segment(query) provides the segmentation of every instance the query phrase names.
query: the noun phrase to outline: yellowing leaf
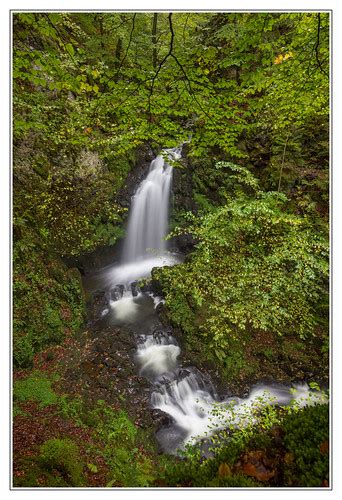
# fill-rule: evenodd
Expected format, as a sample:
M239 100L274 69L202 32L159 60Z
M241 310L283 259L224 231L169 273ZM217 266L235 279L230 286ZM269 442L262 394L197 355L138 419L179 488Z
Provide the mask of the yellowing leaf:
M232 474L231 469L228 464L224 463L221 463L218 470L218 476L222 478L229 476Z
M293 57L293 53L291 51L287 53L283 55L284 54L280 54L277 56L276 57L274 61L274 64L280 64L285 61L292 57Z

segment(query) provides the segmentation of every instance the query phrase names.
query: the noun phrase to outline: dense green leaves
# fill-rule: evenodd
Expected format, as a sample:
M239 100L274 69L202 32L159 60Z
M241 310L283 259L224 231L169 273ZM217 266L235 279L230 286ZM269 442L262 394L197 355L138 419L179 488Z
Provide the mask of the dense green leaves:
M324 117L328 114L329 15L325 13L220 13L214 14L158 13L155 36L152 32L153 13L109 14L36 13L14 15L14 46L15 116L25 121L30 129L36 128L38 121L32 115L35 109L53 100L60 108L53 123L44 122L46 131L57 142L83 143L83 128L92 127L91 140L95 146L110 147L120 154L148 139L165 147L182 142L192 135L192 154L200 155L215 145L236 158L245 155L239 144L240 135L262 129L271 134L290 134L316 113ZM15 134L21 137L25 129L15 123Z
M326 236L315 231L309 219L289 213L286 209L288 201L282 193L257 191L252 197L236 190L234 198L226 195L226 204L216 208L199 218L193 218L193 224L189 229L199 242L191 260L173 268L160 269L156 273L162 281L166 294L166 302L170 310L173 321L181 326L191 336L197 331L219 360L224 363L236 341L244 343L249 335L260 330L279 335L294 335L304 339L314 335L317 324L316 308L318 304L324 302L328 292L328 242ZM232 169L238 185L244 184L257 190L257 183L250 173L242 168L220 163L217 167Z

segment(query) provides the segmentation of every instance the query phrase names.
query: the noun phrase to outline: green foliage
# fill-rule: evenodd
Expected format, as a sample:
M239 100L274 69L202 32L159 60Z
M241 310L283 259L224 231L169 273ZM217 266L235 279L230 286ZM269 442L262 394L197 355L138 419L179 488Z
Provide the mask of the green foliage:
M323 486L323 482L329 480L329 405L317 405L305 408L300 412L285 419L284 426L285 434L284 443L292 459L287 465L285 469L285 475L287 483L292 486L319 487Z
M225 373L229 374L230 380L234 380L234 378L238 376L243 372L246 376L253 375L258 367L250 360L245 359L243 350L237 341L231 340L230 343L231 348L228 353L224 353L219 349L214 350L216 357L222 362L225 369Z
M84 308L83 295L79 275L66 268L62 263L56 260L52 260L36 252L30 251L30 258L15 244L13 274L14 281L13 288L14 301L13 316L13 353L16 366L23 367L28 367L32 365L34 353L40 351L44 346L61 342L69 332L78 330L84 320Z
M203 457L202 449L203 443L188 445L183 454L182 460L168 460L162 478L168 485L198 487L264 487L270 485L269 480L260 476L260 481L256 479L258 475L255 468L249 468L252 477L244 473L244 469L241 465L243 457L260 454L265 457L271 470L279 469L277 473L284 476L283 486L320 487L328 478L329 471L328 460L329 406L324 404L300 408L280 408L269 404L269 400L259 397L242 424L237 428L228 420L226 429L213 437L210 443L211 456L207 458ZM217 411L226 420L224 408L217 407ZM272 480L274 473L268 476Z
M233 488L238 488L261 487L265 485L245 475L237 473L233 473L226 477L219 477L217 473L220 463L218 455L215 459L202 459L191 462L188 457L179 462L171 462L167 464L163 479L167 485L182 487L182 486L198 488L208 487ZM225 451L232 450L235 454L243 452L242 446L239 450L236 446L234 450L228 446Z
M44 192L40 193L35 205L38 217L43 222L40 231L43 242L46 246L53 247L58 254L63 256L78 255L92 250L101 244L113 245L123 233L122 229L117 224L122 221L120 214L124 211L115 204L109 201L113 188L105 176L100 179L85 178L80 180L64 174L63 178L48 182ZM98 196L93 194L101 194L102 198Z
M327 199L327 133L314 155L310 144L319 142L321 131L327 129L329 101L329 13L157 13L156 44L151 30L154 13L13 13L13 46L14 110L16 247L27 257L37 243L43 250L65 256L77 256L102 244L114 244L120 236L121 212L112 199L123 184L137 146L149 140L156 148L182 143L191 136L188 153L193 157L207 155L227 159L248 158L250 141L257 145L259 135L270 143L269 160L262 180L267 187L289 190L297 182L293 198L298 212L311 217ZM232 274L231 282L221 298L210 280L204 285L214 292L202 293L203 283L192 288L192 294L179 292L172 297L175 321L190 331L195 303L198 324L204 323L210 337L215 337L217 355L223 359L228 349L223 329L235 338L249 327L281 333L288 327L304 337L313 333L317 319L311 315L318 288L313 285L311 297L299 292L294 279L304 279L303 291L314 281L309 275L327 271L312 268L313 262L307 262L295 273L290 269L291 281L284 279L285 261L295 266L296 256L276 256L276 236L268 235L274 242L266 242L266 233L288 232L287 249L288 254L292 236L298 259L300 252L299 234L311 236L310 223L284 217L285 200L275 194L258 194L256 200L247 207L240 195L258 193L257 179L233 163L217 162L215 167L205 165L194 174L195 198L203 211L209 211L220 203L225 206L206 216L202 229L222 236L211 247L219 259L224 248L223 239L235 249L232 259L242 259L247 246L251 255L243 264L223 269L227 259L223 258L221 269L208 267L207 275ZM35 333L29 328L25 335L16 336L17 363L30 364ZM57 311L52 307L46 316L50 339L59 342L62 338ZM248 241L259 236L269 209L273 212L263 240L248 247ZM201 273L206 258L205 237L199 249L196 265ZM266 250L271 253L256 264L257 254ZM281 287L285 290L288 306L280 299ZM215 323L220 308L223 312L221 324ZM28 226L38 237L26 236ZM226 228L220 227L226 217L231 221ZM240 216L244 223L240 230L236 227ZM239 202L233 203L233 193L239 196ZM262 284L258 278L263 272L266 276ZM254 300L258 305L252 321ZM248 290L242 304L238 298ZM238 249L240 238L245 248ZM229 307L237 295L235 307ZM227 191L232 197L225 201Z
M14 89L15 137L22 137L30 131L43 135L56 145L82 145L89 142L106 156L129 151L146 140L168 147L188 139L188 128L192 134L192 154L198 157L215 146L235 158L247 156L239 142L242 135L264 130L273 135L287 135L293 127L300 127L315 114L327 118L328 111L329 37L329 13L157 13L157 46L153 41L152 27L153 13L15 13L14 18ZM38 120L41 113L52 115L52 120Z
M84 486L84 479L83 470L84 464L80 457L79 449L76 443L69 439L50 439L43 444L40 448L40 453L39 460L43 469L50 473L52 477L49 482L49 486Z
M43 373L37 370L33 371L27 378L16 381L13 387L13 396L14 404L31 401L36 402L42 408L47 406L56 404L58 400L57 396L52 388L53 381Z
M66 394L64 394L59 396L58 400L59 412L64 419L70 419L74 422L80 427L84 427L89 424L88 419L88 413L84 402L80 396L71 398Z
M114 201L134 163L135 149L148 141L156 150L188 141L188 155L194 163L193 175L194 197L201 214L177 216L198 241L194 254L179 266L155 270L154 276L161 281L172 321L184 330L186 346L200 352L203 359L213 359L229 376L252 375L255 367L245 356L245 346L257 331L297 339L302 347L319 332L318 345L327 330L328 288L327 221L329 145L329 14L324 12L220 13L166 13L25 12L13 14L14 259L14 287L13 344L15 367L31 367L35 352L76 332L85 317L80 276L68 270L59 260L61 256L76 257L101 245L113 245L122 235L122 211ZM100 404L92 413L81 402L62 397L58 399L60 414L92 429L103 444L103 457L110 470L107 486L150 486L158 475L150 457L139 449L141 435L126 414ZM219 463L234 464L251 436L245 430L217 449L214 460L200 460L195 452L166 473L170 485L234 487L261 485L237 472L224 478L217 475ZM41 464L49 486L83 485L83 472L76 445L68 440L53 440L43 444ZM287 442L289 453L297 457L288 470L288 484L319 485L304 466L310 462L320 482L325 479L326 458L311 452L309 444L296 450L291 434L306 443L308 434L289 427ZM34 401L43 406L56 402L50 380L37 372L15 386L15 402ZM294 358L294 343L284 344L285 358ZM275 419L270 410L263 421L267 429ZM271 443L266 430L257 442ZM269 347L263 354L270 361L274 353ZM152 22L157 14L156 34L152 34ZM96 474L97 465L88 463L88 470ZM324 422L309 414L318 428ZM320 348L325 357L328 349L326 341Z
M31 366L34 354L34 350L32 342L30 338L26 335L21 337L17 336L13 338L13 353L15 362L17 366L22 367L27 367ZM15 326L18 328L18 321Z
M103 448L101 452L110 470L106 487L126 486L145 487L150 485L154 480L154 468L151 460L148 455L141 452L137 446L138 442L138 430L128 417L126 412L122 410L116 412L99 400L97 408L93 412L92 416L95 426L97 436L103 443Z
M239 189L239 183L244 182L255 190L258 186L249 173L240 167L234 170L238 180L234 199L226 194L226 203L193 220L192 226L188 228L199 242L190 260L178 266L156 270L154 277L160 280L166 294L166 301L173 322L180 326L188 334L186 340L198 342L198 334L209 348L209 356L214 357L224 364L229 364L229 357L236 342L246 342L252 333L261 330L279 335L292 334L302 339L313 336L318 323L316 313L317 307L328 293L328 243L326 235L317 232L308 218L300 217L287 211L287 198L279 193L257 191L252 198ZM220 164L220 168L232 168L229 164Z

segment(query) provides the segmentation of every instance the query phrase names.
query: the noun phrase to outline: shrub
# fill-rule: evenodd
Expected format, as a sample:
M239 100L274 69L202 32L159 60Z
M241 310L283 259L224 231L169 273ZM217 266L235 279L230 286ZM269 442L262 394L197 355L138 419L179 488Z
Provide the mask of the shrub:
M25 335L26 336L15 336L13 339L13 354L15 365L23 368L27 368L32 366L34 353L32 342L29 336ZM16 327L14 324L14 330Z
M16 244L14 255L13 275L14 279L13 290L14 301L13 306L13 355L15 367L26 368L31 367L34 354L48 345L59 343L63 340L67 331L77 331L83 321L84 315L84 304L80 278L59 261L36 251L31 251L30 256L19 251Z
M285 470L285 474L286 482L291 486L320 487L328 484L329 474L329 406L325 404L323 405L317 405L305 408L297 414L287 416L283 425L285 432L284 443L288 453L288 458Z
M229 164L221 164L221 168L232 168L239 182L244 181L248 188L254 190L253 197L237 189L234 197L226 196L227 200L225 205L211 210L202 217L193 218L189 230L199 242L191 259L177 266L157 269L153 276L161 281L172 320L188 334L187 338L199 344L199 335L207 353L224 364L236 342L246 341L253 332L264 331L276 335L293 334L301 339L312 338L318 325L317 308L326 298L328 291L328 238L316 230L308 219L288 212L287 199L282 193L259 191L253 175L241 167L233 167ZM323 326L327 327L327 315L323 319Z

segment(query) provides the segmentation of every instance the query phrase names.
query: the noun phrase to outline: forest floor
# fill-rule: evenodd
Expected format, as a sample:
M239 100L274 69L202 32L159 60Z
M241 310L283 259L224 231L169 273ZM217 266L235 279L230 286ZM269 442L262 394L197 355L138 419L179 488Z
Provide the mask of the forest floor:
M14 486L50 486L49 477L42 473L39 456L41 447L47 440L71 438L77 445L85 467L85 481L88 486L100 487L107 485L108 467L101 451L107 445L99 437L91 417L100 401L115 412L123 410L141 433L139 451L157 465L160 455L155 442L154 433L160 426L168 423L169 417L162 412L150 408L150 382L138 374L138 368L133 360L137 342L129 329L108 326L104 327L94 318L97 305L96 298L88 305L88 323L76 336L69 335L62 345L52 346L35 355L32 369L14 371L14 383L38 373L40 379L51 381L52 404L34 396L21 401L15 399L15 411L13 430ZM328 384L328 374L324 367L326 363L313 342L307 345L289 337L286 341L261 333L245 344L244 349L245 362L243 366L234 367L236 376L227 378L224 373L219 373L213 364L204 359L201 351L183 349L181 335L178 339L182 347L181 364L185 366L195 366L211 378L220 397L229 395L246 396L253 384L264 382L292 383L298 381L320 380L323 386Z

